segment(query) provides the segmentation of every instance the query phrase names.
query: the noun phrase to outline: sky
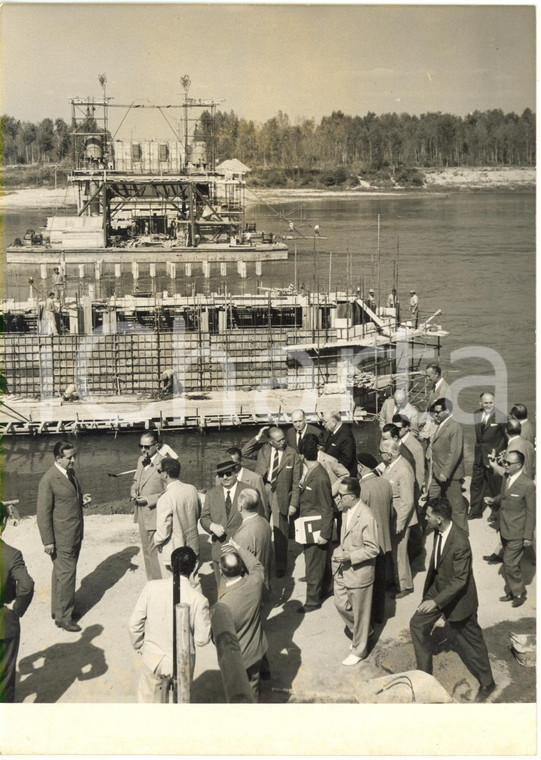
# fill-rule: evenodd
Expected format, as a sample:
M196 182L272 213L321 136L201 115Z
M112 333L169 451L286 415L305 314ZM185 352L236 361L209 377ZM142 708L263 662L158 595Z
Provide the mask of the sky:
M499 5L355 5L53 4L4 4L1 9L2 72L1 111L22 120L38 121L46 117L70 119L69 98L101 95L98 75L107 74L107 93L118 105L139 102L166 105L182 102L180 78L185 73L191 77L190 97L223 101L219 107L260 123L283 111L294 123L313 116L317 121L336 110L353 115L392 112L418 114L433 110L462 115L472 111L495 108L521 113L527 106L535 111L535 6ZM111 109L111 128L119 137L140 136L152 128L155 137L173 136L160 111L130 112L120 127L125 110Z

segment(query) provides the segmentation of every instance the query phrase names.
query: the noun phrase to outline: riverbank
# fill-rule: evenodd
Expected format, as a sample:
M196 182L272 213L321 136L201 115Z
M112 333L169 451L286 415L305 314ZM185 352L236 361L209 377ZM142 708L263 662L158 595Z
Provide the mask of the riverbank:
M247 195L248 201L253 204L260 201L285 200L292 198L309 198L374 196L397 197L403 196L410 198L417 195L425 197L429 193L436 193L462 191L498 191L521 190L534 191L536 184L536 169L531 167L454 167L442 169L424 169L425 185L414 189L406 189L397 184L389 188L383 188L362 180L357 188L347 190L341 189L328 189L298 188L292 189L272 188L250 189L248 180ZM54 189L53 188L27 188L4 192L0 199L0 205L5 209L28 208L47 208L75 206L76 202L75 190L71 187Z

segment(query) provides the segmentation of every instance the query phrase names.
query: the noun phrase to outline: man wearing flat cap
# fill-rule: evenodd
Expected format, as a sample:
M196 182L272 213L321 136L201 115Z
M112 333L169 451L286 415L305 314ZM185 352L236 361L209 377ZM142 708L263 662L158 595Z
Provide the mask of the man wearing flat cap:
M201 524L205 531L210 534L212 541L211 553L216 580L218 587L220 582L219 562L222 546L235 535L242 522L242 518L237 505L238 496L247 486L237 480L237 464L230 459L217 463L216 472L220 482L207 492L201 518Z

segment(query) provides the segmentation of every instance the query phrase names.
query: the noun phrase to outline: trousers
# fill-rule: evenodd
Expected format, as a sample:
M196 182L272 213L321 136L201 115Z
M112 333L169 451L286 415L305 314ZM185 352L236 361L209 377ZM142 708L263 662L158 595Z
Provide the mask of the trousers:
M520 564L524 553L523 539L504 539L502 536L503 552L503 571L506 584L505 591L515 596L521 596L526 590Z
M16 665L20 639L20 634L6 639L0 639L0 703L13 703L15 695L15 685Z
M162 578L157 549L154 543L154 539L155 530L147 530L142 521L140 521L139 526L143 555L147 580L158 580Z
M429 489L429 499L435 499L441 496L446 497L452 509L452 521L464 530L467 535L469 534L469 527L467 517L467 503L462 492L462 479L450 480L443 484L433 476Z
M330 543L324 545L314 544L309 544L304 546L304 552L307 590L305 606L319 606L321 602L324 578L326 572L327 562L327 556L329 551Z
M370 618L373 590L373 584L360 588L348 588L345 584L342 576L339 571L334 577L334 598L336 609L352 633L352 653L362 658L366 657L368 636L370 625Z
M495 473L491 468L487 468L482 464L473 464L470 492L470 514L478 516L483 514L486 505L483 500L485 495L494 497L499 494L501 487L501 477Z
M70 548L57 547L51 556L53 564L51 587L51 613L57 622L69 623L73 616L75 600L76 574L77 564L81 546L81 542Z
M454 632L461 649L460 655L462 660L468 669L480 683L483 688L494 682L487 649L482 632L477 620L477 614L474 613L462 621L447 621ZM418 669L432 675L433 663L433 657L431 635L433 626L443 614L441 610L437 609L429 613L422 613L416 612L410 620L410 631L415 652Z
M413 580L407 551L410 529L409 527L398 534L392 532L391 537L393 565L396 585L399 591L413 588Z
M288 515L281 512L276 493L272 491L270 484L266 484L266 488L272 516L273 538L275 562L275 572L278 577L282 576L286 573L288 557L289 527L289 519Z

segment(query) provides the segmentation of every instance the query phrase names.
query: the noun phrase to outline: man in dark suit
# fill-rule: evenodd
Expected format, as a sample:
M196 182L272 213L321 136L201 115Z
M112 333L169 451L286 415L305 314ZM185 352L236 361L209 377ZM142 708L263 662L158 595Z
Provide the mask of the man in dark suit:
M139 526L147 580L159 580L162 576L154 537L156 530L156 503L165 490L165 484L159 472L159 466L164 457L158 451L160 445L155 431L147 431L141 437L139 447L141 451L131 489L131 496L135 503L134 520Z
M323 417L324 425L328 433L324 439L323 448L324 452L334 457L343 465L344 465L352 477L356 477L357 470L356 447L355 439L351 428L342 423L340 412L326 412Z
M302 453L304 457L303 474L300 485L299 518L320 518L317 539L303 544L306 576L306 600L303 606L297 610L301 613L307 613L320 608L322 600L325 596L325 576L327 571L329 586L331 579L330 575L329 554L333 528L333 500L330 479L325 469L317 460L318 450L317 436L307 436L302 442Z
M209 490L206 495L200 521L204 530L211 535L212 541L211 554L218 588L220 584L220 574L219 563L222 547L230 538L234 537L242 522L241 516L238 509L238 498L241 491L249 487L237 481L237 465L231 460L227 460L217 464L216 471L221 483Z
M83 495L81 487L73 469L76 452L71 442L62 440L56 443L53 450L55 462L43 476L39 484L37 500L37 523L45 551L51 558L53 563L51 601L51 613L57 627L69 632L78 632L82 628L73 621L77 563L84 532L83 517Z
M464 532L451 521L452 510L447 500L443 497L429 505L426 516L428 529L434 530L434 548L429 565L423 593L423 599L410 621L410 628L418 669L432 674L433 660L431 640L431 631L437 620L443 615L460 643L461 657L465 665L481 684L476 698L477 702L485 701L496 688L494 681L486 645L477 618L478 601L475 581L473 576L471 550L468 538Z
M304 410L298 409L293 411L291 417L292 423L292 427L287 430L286 435L287 444L297 451L299 451L302 439L307 435L314 435L320 440L322 433L322 429L306 422Z
M278 578L285 576L287 565L289 526L289 517L295 514L299 503L299 481L301 476L302 464L299 454L287 444L283 431L278 427L270 427L264 426L257 435L246 443L242 450L243 456L248 457L257 452L256 470L263 478L269 501L272 516L275 558L275 573ZM268 440L263 440L264 431L268 431Z
M0 703L14 703L16 665L20 639L20 626L19 619L23 616L31 602L34 591L34 582L28 573L21 552L5 543L1 537L5 528L7 520L7 515L4 504L0 502L0 556L2 567L2 576L0 618Z
M495 408L494 395L490 392L485 392L480 395L481 403L481 408L475 411L474 416L476 439L474 451L474 460L471 483L470 512L468 516L469 520L481 518L485 507L484 496L494 497L499 493L501 485L501 479L493 470L490 465L489 455L497 454L506 448L506 441L504 430L506 419L505 415Z
M532 546L535 523L535 484L523 473L524 455L518 450L508 451L503 463L506 471L500 494L494 499L487 499L487 503L499 509L500 518L499 523L503 549L503 567L506 584L505 595L499 601L511 601L514 608L520 606L526 601L526 590L520 564L525 548Z
M224 584L224 592L220 600L231 611L244 665L256 702L259 698L261 666L268 648L268 642L262 626L261 609L264 585L264 569L254 555L234 540L230 541L235 550L223 553L219 563L221 576Z
M361 452L358 456L358 470L361 491L360 496L361 500L369 506L373 513L377 524L377 532L380 551L375 561L375 574L372 601L371 622L383 623L385 619L385 592L387 569L391 565L392 557L391 526L393 490L389 481L376 473L377 461L372 455Z
M510 411L510 416L519 421L521 425L521 436L535 447L535 430L533 424L529 421L527 408L524 404L518 403L513 405Z
M432 475L428 494L430 499L435 499L445 495L452 509L452 521L468 534L467 509L467 504L462 492L462 484L465 476L464 459L464 440L462 426L452 418L453 405L451 401L445 398L440 398L430 408L437 426L432 438L429 449L432 463L431 470Z
M242 459L242 451L237 447L230 447L225 452L225 459L230 459L237 464L237 480L256 490L260 496L259 513L268 520L270 520L270 510L268 498L263 479L260 474L244 466Z
M239 495L237 502L237 507L242 518L242 522L235 535L235 542L251 552L258 560L264 569L265 586L270 592L269 580L272 556L272 531L268 521L259 514L260 498L258 492L253 488L246 488Z

